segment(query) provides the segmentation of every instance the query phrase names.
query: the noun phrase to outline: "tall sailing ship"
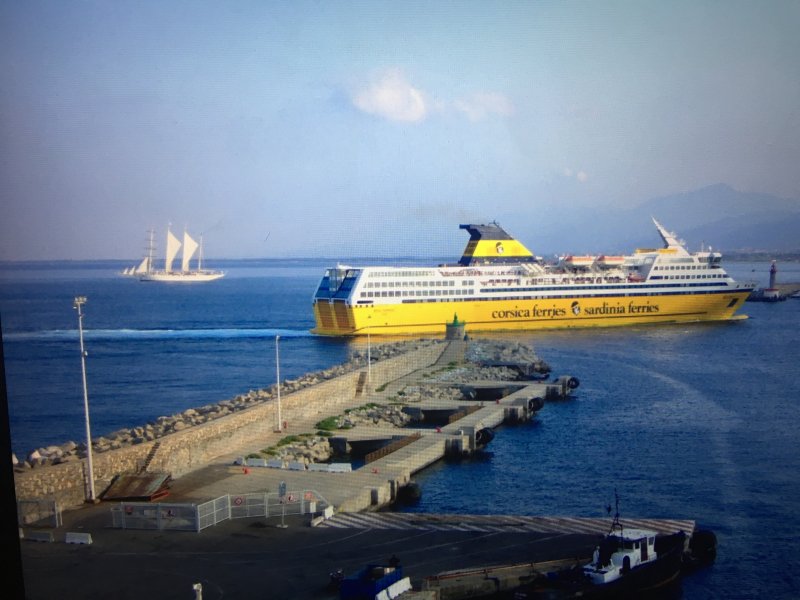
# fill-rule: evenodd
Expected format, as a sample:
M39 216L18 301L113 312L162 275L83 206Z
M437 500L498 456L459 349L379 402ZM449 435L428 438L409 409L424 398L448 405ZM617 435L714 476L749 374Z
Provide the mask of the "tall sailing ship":
M176 282L186 283L191 282L204 282L219 279L225 275L224 271L202 269L202 235L199 243L191 237L188 232L184 231L182 242L174 235L168 226L167 233L165 261L163 269L156 269L154 259L155 250L154 231L150 231L147 253L138 266L128 268L122 271L122 275L137 277L141 281ZM173 264L182 248L180 270L173 268ZM196 267L192 269L191 260L197 253Z
M444 333L446 324L457 320L464 324L467 332L599 327L662 323L681 323L743 319L745 315L735 315L756 284L736 282L721 266L721 254L710 250L690 253L683 242L653 219L665 247L657 249L639 249L627 256L564 256L550 263L534 255L496 223L459 225L471 235L459 263L427 267L349 266L340 264L326 271L312 299L317 334L334 336L428 334Z

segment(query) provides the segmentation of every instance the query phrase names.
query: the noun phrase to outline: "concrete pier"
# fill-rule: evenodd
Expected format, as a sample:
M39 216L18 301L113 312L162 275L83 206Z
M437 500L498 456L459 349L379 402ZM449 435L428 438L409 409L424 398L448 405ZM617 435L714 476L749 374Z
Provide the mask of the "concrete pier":
M318 490L339 511L380 510L395 501L397 490L409 482L413 474L448 454L469 455L484 446L492 437L493 430L505 422L517 422L532 418L545 400L566 399L573 391L566 376L554 381L470 379L477 367L464 359L469 342L463 339L445 340L372 365L373 390L358 388L364 369L282 396L284 427L276 431L272 401L196 427L187 428L154 442L125 447L98 455L95 462L98 489L103 491L117 473L136 473L143 464L148 471L171 474L170 500L201 502L227 494L243 494L252 491L276 491L281 480L297 487ZM314 433L318 421L368 403L377 405L402 404L413 414L424 416L426 411L448 413L448 422L435 427L361 427L333 432L340 443L373 440L376 449L396 438L416 434L421 438L399 450L351 473L330 473L254 467L242 478L242 468L231 466L242 457L278 443L285 436ZM18 499L54 498L61 507L79 504L84 477L80 461L15 473ZM412 401L403 391L409 388L427 389L432 387L455 390L455 399L427 398L424 393ZM446 380L457 369L463 369L467 377L457 381ZM509 372L518 374L524 366L514 362ZM504 363L493 361L493 367L500 368ZM214 477L203 477L203 473L213 473ZM52 490L64 490L54 496Z
M359 372L322 384L325 390L304 390L283 397L288 428L274 432L273 412L262 406L236 417L250 435L227 436L233 425L216 423L203 425L211 431L176 434L156 448L135 449L140 454L153 454L155 465L175 464L173 458L159 454L197 437L191 448L202 448L203 440L211 439L218 450L223 439L230 440L226 450L211 457L193 457L169 485L169 502L198 504L226 496L289 490L314 490L334 508L332 517L313 522L311 515L289 517L286 528L276 528L273 519L231 519L197 533L123 530L109 527L109 504L94 505L64 513L63 525L55 529L53 544L22 544L29 600L50 598L65 594L74 599L99 597L136 598L145 595L152 599L186 597L195 583L204 582L204 599L264 597L289 598L337 598L337 593L325 590L328 570L341 567L349 574L366 564L399 555L419 597L435 599L465 598L488 581L507 585L548 567L553 560L570 562L587 557L608 526L607 520L457 515L415 515L380 512L393 503L415 474L450 453L471 454L481 446L483 432L496 430L502 423L533 418L544 402L568 399L578 381L567 375L553 381L464 379L448 381L443 376L464 365L467 342L460 338L415 353L406 363L372 364L373 390L358 390ZM353 472L326 472L314 470L260 467L246 468L234 463L243 456L275 444L287 435L314 431L320 420L367 403L394 404L410 386L433 386L461 390L455 399L426 398L423 392L407 403L412 413L449 412L456 420L436 427L363 425L333 433L345 443L369 440L405 441ZM63 531L90 534L93 543L80 549L92 559L76 561L74 551L67 551ZM694 522L661 520L627 521L626 526L653 528L659 531L694 529ZM146 587L141 582L141 573L148 573Z
M462 456L471 454L481 448L481 431L494 429L505 423L531 419L542 406L543 398L560 399L567 398L573 389L561 382L515 381L500 382L470 381L465 383L436 383L432 384L460 388L502 390L509 393L504 398L492 393L492 401L471 401L464 398L452 401L438 399L430 401L422 400L411 407L411 412L448 411L461 416L453 422L436 427L372 428L359 427L336 431L331 443L342 451L348 446L359 446L371 450L402 436L419 435L418 439L391 453L349 473L300 472L292 473L269 469L251 469L246 477L226 482L228 489L237 484L258 489L276 489L279 481L284 480L297 488L316 490L335 506L337 512L379 511L397 500L397 491L409 482L414 474L449 454ZM383 385L380 392L374 392L364 399L379 404L392 401L406 386L419 384L439 368L463 362L465 341L450 341L436 362ZM207 489L201 493L212 498L215 490ZM180 495L181 482L175 484L175 495ZM217 493L226 493L216 485ZM237 493L243 493L245 489L237 489Z

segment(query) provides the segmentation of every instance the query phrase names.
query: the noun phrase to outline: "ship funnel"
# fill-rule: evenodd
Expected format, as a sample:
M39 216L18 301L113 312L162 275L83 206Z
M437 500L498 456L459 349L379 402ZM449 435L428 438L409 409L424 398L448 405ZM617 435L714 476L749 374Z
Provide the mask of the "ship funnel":
M466 266L506 263L534 262L536 257L521 243L511 236L496 223L486 225L470 224L463 224L458 227L467 230L470 234L470 239L458 264Z

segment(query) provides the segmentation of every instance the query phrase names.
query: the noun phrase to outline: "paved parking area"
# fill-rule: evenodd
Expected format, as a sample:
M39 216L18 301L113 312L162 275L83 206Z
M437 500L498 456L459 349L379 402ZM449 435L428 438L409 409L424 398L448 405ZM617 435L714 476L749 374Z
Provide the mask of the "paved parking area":
M286 528L277 527L281 518L231 520L198 533L121 530L110 528L109 506L98 505L65 514L64 526L55 532L55 543L21 541L26 593L28 600L76 599L139 599L158 600L194 598L193 584L201 583L203 600L239 598L312 599L337 598L327 587L330 572L339 567L349 574L371 562L383 563L395 554L414 583L434 573L471 567L589 555L597 540L597 535L532 533L528 531L444 531L440 530L310 527L308 516L285 518ZM92 545L65 544L62 537L66 531L90 532Z

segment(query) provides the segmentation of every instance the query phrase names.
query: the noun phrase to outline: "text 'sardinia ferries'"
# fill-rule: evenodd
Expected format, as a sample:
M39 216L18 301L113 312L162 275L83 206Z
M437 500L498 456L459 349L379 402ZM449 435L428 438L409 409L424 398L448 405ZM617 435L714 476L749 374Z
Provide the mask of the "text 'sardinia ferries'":
M324 335L435 334L444 332L446 324L458 319L468 332L524 330L730 320L754 288L754 284L736 283L721 266L721 253L708 251L689 253L682 242L653 219L665 246L660 249L638 249L629 256L566 256L551 264L534 255L521 243L509 235L497 224L459 226L468 231L471 237L458 264L429 267L360 267L340 265L327 270L314 296L315 333Z

